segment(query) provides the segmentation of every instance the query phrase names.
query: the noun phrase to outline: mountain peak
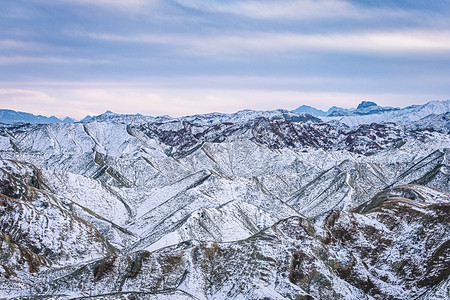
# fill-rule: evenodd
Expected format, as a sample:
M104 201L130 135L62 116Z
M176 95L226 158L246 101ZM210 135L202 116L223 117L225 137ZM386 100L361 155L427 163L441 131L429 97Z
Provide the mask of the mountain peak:
M68 117L66 117L61 121L64 123L74 123L75 121L75 120L67 116Z
M303 105L292 111L292 112L300 114L303 113L307 113L316 116L326 116L327 113L323 111L310 106L304 105Z
M367 101L363 101L358 105L357 109L360 110L358 109L363 109L369 107L378 106L375 102Z
M80 122L84 122L88 121L92 119L92 116L91 115L87 115L87 116L83 118Z

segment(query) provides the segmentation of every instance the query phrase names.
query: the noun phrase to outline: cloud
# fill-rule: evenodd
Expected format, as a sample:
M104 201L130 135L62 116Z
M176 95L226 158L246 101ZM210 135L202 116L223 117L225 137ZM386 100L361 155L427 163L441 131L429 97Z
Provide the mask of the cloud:
M18 48L23 49L27 49L31 47L35 47L38 45L34 43L33 43L15 40L7 39L3 39L1 40L0 41L0 48L5 48L9 49L11 48L16 49Z
M142 8L149 6L154 5L160 2L160 0L114 0L61 0L57 1L41 0L32 0L32 1L43 4L48 5L78 5L96 7L108 9L130 11L137 11Z
M179 51L183 54L192 55L211 55L248 53L257 54L264 54L283 53L303 51L318 51L330 53L355 53L385 55L424 54L449 53L450 49L450 30L404 30L402 31L384 31L362 32L315 34L281 33L252 33L229 35L202 36L146 34L142 35L127 35L105 34L86 33L85 36L93 39L120 43L153 44L166 45L169 51Z
M15 102L20 102L28 104L38 102L44 105L57 103L59 101L56 99L51 97L45 93L41 91L30 90L16 89L0 89L0 99L4 100L9 99L8 101Z
M60 100L57 99L50 96L46 93L42 91L35 90L15 89L0 89L0 101L2 109L10 109L44 115L49 116L57 113L58 107L60 104Z
M403 106L427 102L431 100L444 99L443 95L433 94L373 93L340 92L278 90L244 89L240 90L222 89L196 89L142 88L110 87L98 88L79 86L61 87L55 89L42 90L36 89L31 90L21 89L0 89L0 100L2 107L39 114L61 117L69 116L80 119L89 114L100 114L107 110L111 110L118 113L140 113L146 115L165 115L180 116L217 111L227 113L231 113L245 109L268 110L281 108L293 109L303 104L310 105L318 108L327 109L334 105L346 107L355 107L363 100L372 100L382 105L390 105Z
M101 59L95 60L97 59L93 59L70 57L51 57L45 56L47 57L33 56L0 56L0 65L26 64L86 64L107 64L112 62L107 60Z
M156 75L138 76L131 78L112 81L102 81L89 79L85 76L80 81L44 80L40 77L29 78L25 81L0 81L0 88L34 89L53 90L94 90L99 89L105 91L121 90L150 91L179 90L186 91L193 90L198 92L202 90L208 91L219 90L228 90L232 91L247 90L274 91L293 90L307 92L315 91L330 92L336 91L361 93L365 92L372 93L380 92L397 94L406 93L416 93L421 94L431 91L438 93L443 93L448 90L446 85L450 80L450 74L444 74L440 72L396 72L386 73L382 78L376 73L337 75L328 74L324 75L276 75L272 74L265 76L241 75L208 75L160 76ZM108 94L100 94L106 99ZM82 92L77 92L81 98Z
M275 1L271 0L255 1L221 1L199 0L174 0L179 4L187 8L213 13L227 13L255 19L278 19L280 20L293 19L297 20L302 19L319 19L327 18L331 19L338 18L365 18L373 16L388 16L405 14L405 12L398 10L391 10L376 8L369 9L355 5L348 1L338 0L293 0Z

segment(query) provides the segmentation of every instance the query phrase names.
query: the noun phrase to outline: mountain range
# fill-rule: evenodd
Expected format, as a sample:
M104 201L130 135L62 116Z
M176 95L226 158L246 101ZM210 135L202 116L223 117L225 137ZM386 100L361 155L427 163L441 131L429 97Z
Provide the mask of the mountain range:
M48 117L40 115L34 115L30 113L22 112L6 109L0 109L0 123L8 124L21 123L43 124L62 123L71 123L75 122L72 118L68 117L63 119L59 119L54 116Z
M450 112L450 100L444 101L432 101L422 105L414 105L403 108L387 107L380 106L373 102L367 101L361 102L356 109L347 109L336 107L330 108L327 112L303 105L292 111L295 113L307 113L320 118L325 122L336 121L352 127L362 124L379 123L390 122L405 123L421 119L432 114L438 115L444 113Z
M231 114L214 113L181 117L125 115L110 112L78 122L62 123L26 122L0 124L0 298L13 299L449 299L450 292L450 100L399 109L379 106L371 102L363 102L354 110L334 109L325 113L304 106L294 110L255 111L247 110Z
M339 122L351 127L363 124L393 122L405 123L421 119L432 114L438 115L443 113L450 112L450 100L444 101L432 101L422 105L414 105L403 108L387 107L380 106L373 102L367 101L363 101L355 108L347 109L334 106L327 111L323 111L310 106L303 105L289 112L281 109L272 111L257 111L245 110L232 114L214 113L174 118L168 116L152 117L139 114L131 115L117 114L109 111L97 116L87 116L79 122L87 122L93 119L98 120L118 120L122 122L132 123L155 122L171 120L185 120L189 122L200 122L203 120L210 123L219 122L232 122L236 119L249 118L254 118L256 115L269 117L277 115L286 118L288 114L290 119L307 114L319 118L325 122ZM4 109L0 109L0 123L8 124L21 123L41 124L64 123L73 123L76 121L69 117L63 119L59 119L53 116L49 117L22 112Z

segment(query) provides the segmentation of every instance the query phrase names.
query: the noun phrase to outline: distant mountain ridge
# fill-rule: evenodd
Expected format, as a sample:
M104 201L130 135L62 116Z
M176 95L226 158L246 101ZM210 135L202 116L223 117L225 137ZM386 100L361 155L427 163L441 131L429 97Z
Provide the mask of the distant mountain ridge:
M367 101L362 101L355 110L355 108L347 109L334 106L327 111L318 110L312 107L303 105L292 111L294 113L307 113L320 118L325 122L338 122L353 127L363 124L380 123L392 122L405 124L419 120L433 114L435 115L444 114L450 112L450 100L446 100L442 101L432 101L422 105L414 105L403 108L389 107L378 106L375 102Z
M363 101L357 109L349 113L341 115L332 114L326 117L320 118L325 122L329 122L336 121L351 127L354 127L362 124L381 123L393 123L408 124L422 119L431 115L438 115L450 112L450 100L443 101L432 101L422 105L414 105L403 108L383 107L379 106L372 102L366 103Z
M146 116L139 114L120 114L109 111L109 110L102 114L94 116L88 115L79 122L96 122L113 121L130 125L137 125L147 123L160 123L177 121L181 121L198 125L217 124L225 122L237 123L264 118L275 120L280 119L287 119L293 122L323 122L333 124L342 124L345 126L354 127L362 124L381 123L391 122L405 124L417 121L428 116L444 114L450 112L450 99L442 101L432 101L422 105L413 105L403 108L384 106L379 106L375 102L367 101L363 101L355 108L350 109L333 106L327 111L320 110L310 106L303 105L294 110L290 111L283 109L265 111L251 110L244 110L229 114L216 112L205 114L199 114L180 117L160 116ZM19 123L44 124L59 123L73 123L76 121L68 116L62 120L53 116L49 117L5 109L0 109L0 123L10 124Z
M10 124L19 123L43 124L62 123L72 123L76 122L71 118L67 117L62 120L54 116L48 117L40 115L35 115L30 113L17 111L6 109L0 109L0 123Z
M310 106L303 105L292 111L292 112L297 113L308 113L315 116L320 117L332 117L347 116L364 115L377 114L385 112L393 111L402 110L401 108L391 107L385 107L377 105L375 102L369 101L362 101L356 108L352 108L348 109L334 106L327 111L319 110ZM414 107L420 107L423 105L417 105Z

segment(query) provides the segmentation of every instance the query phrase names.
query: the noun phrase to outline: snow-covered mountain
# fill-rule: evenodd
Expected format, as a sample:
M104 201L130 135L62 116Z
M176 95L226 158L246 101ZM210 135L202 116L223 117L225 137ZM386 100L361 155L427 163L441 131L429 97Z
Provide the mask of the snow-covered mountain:
M62 123L72 123L75 121L69 117L67 117L62 120L59 119L54 116L47 117L40 115L35 115L28 113L5 109L0 109L0 123L8 124L21 123L43 124Z
M396 110L400 110L400 108L386 107L379 106L375 103L370 101L363 101L355 108L347 109L339 107L334 106L329 109L330 110L326 111L319 110L310 106L303 105L292 111L292 112L297 113L308 113L315 116L322 117L335 117L344 116L367 115L378 114L382 113Z
M392 122L405 124L419 120L433 114L436 115L444 114L450 112L450 100L444 101L432 101L422 105L414 105L403 108L385 107L380 106L373 102L368 101L364 101L355 109L347 109L336 107L332 107L326 112L304 105L292 111L294 113L308 113L317 117L319 117L326 122L339 122L348 126L353 127L363 124L378 123Z
M334 125L340 124L342 126L355 127L362 124L381 123L391 122L405 124L417 121L430 115L440 115L450 112L450 100L444 101L432 101L422 105L414 105L403 108L387 107L380 106L373 102L367 101L362 101L357 108L347 109L339 107L333 106L326 112L309 106L303 105L294 110L290 111L282 109L267 111L245 110L230 114L220 113L213 113L180 117L160 116L155 117L151 116L144 116L140 114L119 114L108 111L102 114L95 116L88 115L80 121L84 123L93 121L102 122L116 122L131 125L137 125L149 123L186 122L198 126L228 123L239 123L251 121L262 117L271 120L281 120L286 119L293 122L302 122L309 121L317 123L325 122ZM28 113L18 112L10 110L0 110L0 123L8 124L21 123L41 124L62 123L75 123L74 119L67 117L62 120L53 117L36 116Z
M0 134L0 298L39 299L224 299L449 299L450 226L448 221L450 205L450 122L443 102L401 109L382 109L371 103L363 102L350 116L331 117L328 123L309 114L299 114L286 111L244 111L233 114L216 113L178 118L115 114L110 112L75 123L1 125ZM399 113L403 113L402 122L384 122L347 126L341 123L343 119Z
M169 121L183 121L195 125L208 125L227 123L236 123L250 121L262 117L273 120L277 120L286 119L290 121L297 122L310 120L312 122L323 122L336 125L340 124L351 127L356 127L361 124L382 123L387 123L391 122L395 123L406 124L417 121L430 115L440 115L450 112L450 100L443 101L432 101L422 105L414 105L403 108L387 107L380 106L373 102L367 101L362 101L357 108L347 109L334 106L325 112L309 106L303 105L292 111L280 109L271 111L263 111L245 110L230 114L216 113L180 117L176 118L165 116L155 117L138 115L128 115L116 114L109 111L101 115L93 117L93 120L102 121L114 121L129 124L161 123Z

